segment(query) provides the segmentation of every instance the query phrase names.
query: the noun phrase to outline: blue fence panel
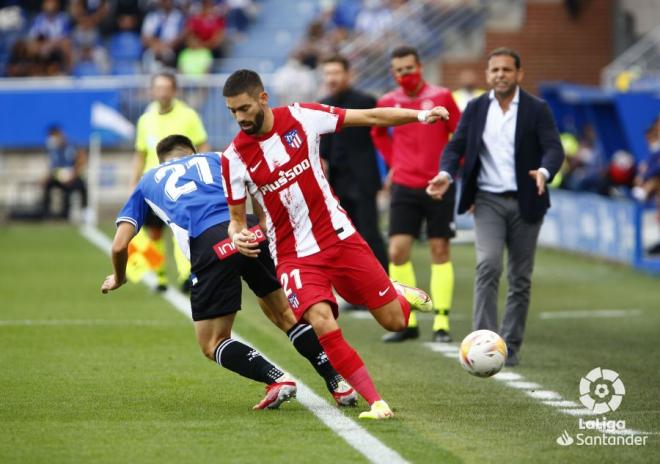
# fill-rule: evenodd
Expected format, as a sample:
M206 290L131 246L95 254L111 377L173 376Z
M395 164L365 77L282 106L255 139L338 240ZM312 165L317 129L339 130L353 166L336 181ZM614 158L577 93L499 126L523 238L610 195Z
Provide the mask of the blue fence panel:
M0 147L7 148L38 147L43 146L48 128L55 124L63 129L69 140L77 144L88 144L91 131L91 107L94 102L100 102L115 109L119 109L119 91L112 89L57 89L53 90L43 89L32 89L28 90L0 90ZM102 135L102 140L106 145L119 142L119 136L105 131Z
M638 258L637 229L636 225L639 206L631 201L610 199L593 194L566 192L554 190L551 194L552 207L547 213L540 235L539 244L584 253L634 265L636 265Z

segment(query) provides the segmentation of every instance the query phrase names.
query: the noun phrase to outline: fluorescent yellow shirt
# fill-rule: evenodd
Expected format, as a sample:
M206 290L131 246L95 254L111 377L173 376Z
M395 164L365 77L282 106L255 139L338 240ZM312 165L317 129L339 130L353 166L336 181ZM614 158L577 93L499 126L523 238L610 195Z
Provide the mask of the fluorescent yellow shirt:
M148 171L159 164L156 149L158 142L163 138L169 135L180 134L190 138L194 145L198 146L207 141L207 134L199 115L191 108L184 103L175 99L172 110L165 114L159 114L157 101L150 104L145 112L138 120L136 133L135 150L141 152L146 152L144 172Z

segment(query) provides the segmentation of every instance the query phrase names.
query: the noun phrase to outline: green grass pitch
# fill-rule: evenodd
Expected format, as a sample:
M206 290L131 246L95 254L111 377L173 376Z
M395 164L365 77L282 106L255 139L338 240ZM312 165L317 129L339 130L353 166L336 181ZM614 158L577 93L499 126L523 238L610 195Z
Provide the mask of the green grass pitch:
M102 296L98 288L111 267L107 257L68 226L8 226L0 230L0 463L120 462L337 463L368 462L299 403L287 403L278 411L253 412L250 407L262 397L262 386L225 371L204 358L196 345L191 323L143 286L129 285L114 294ZM578 418L566 415L496 380L472 378L456 362L431 351L424 344L431 336L430 318L421 318L422 339L396 346L384 345L379 340L383 332L374 321L343 314L339 320L346 336L362 356L384 397L396 411L394 421L359 424L411 463L454 462L657 462L660 445L659 369L660 281L620 266L544 249L537 254L531 309L518 373L569 400L577 401L579 378L598 365L619 372L627 390L621 408L607 417L626 421L628 428L652 432L645 446L560 447L554 440L565 430L576 435ZM290 345L287 338L265 319L248 290L235 328L238 333L329 401L322 381ZM452 252L457 276L451 327L456 340L469 333L475 255L471 245L454 245ZM542 311L639 310L626 317L604 318L542 319ZM415 248L415 262L420 286L428 286L428 259L423 245ZM356 419L362 407L344 412Z

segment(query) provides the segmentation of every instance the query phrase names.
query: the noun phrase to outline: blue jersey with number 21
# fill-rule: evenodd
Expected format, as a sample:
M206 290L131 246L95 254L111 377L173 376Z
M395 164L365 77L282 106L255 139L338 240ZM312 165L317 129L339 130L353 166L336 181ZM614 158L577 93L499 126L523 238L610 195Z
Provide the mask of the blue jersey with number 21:
M184 254L190 259L189 238L195 238L211 227L229 220L229 211L222 183L220 153L211 152L193 155L168 161L145 173L135 190L119 214L116 223L128 222L134 225L137 233L142 226L149 208L171 228Z

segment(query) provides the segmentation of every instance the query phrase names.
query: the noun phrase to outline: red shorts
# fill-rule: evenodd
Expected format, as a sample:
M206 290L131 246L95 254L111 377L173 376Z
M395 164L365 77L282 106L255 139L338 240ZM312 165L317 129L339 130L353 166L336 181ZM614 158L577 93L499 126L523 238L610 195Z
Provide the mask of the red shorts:
M277 267L277 273L292 310L299 321L306 310L314 304L323 301L329 302L336 318L338 316L337 303L332 291L332 287L347 301L355 305L365 306L370 309L378 308L394 300L398 296L389 278L369 247L359 234L355 233L347 239L340 241L326 249L312 255L300 258L296 257L285 257L279 260Z

